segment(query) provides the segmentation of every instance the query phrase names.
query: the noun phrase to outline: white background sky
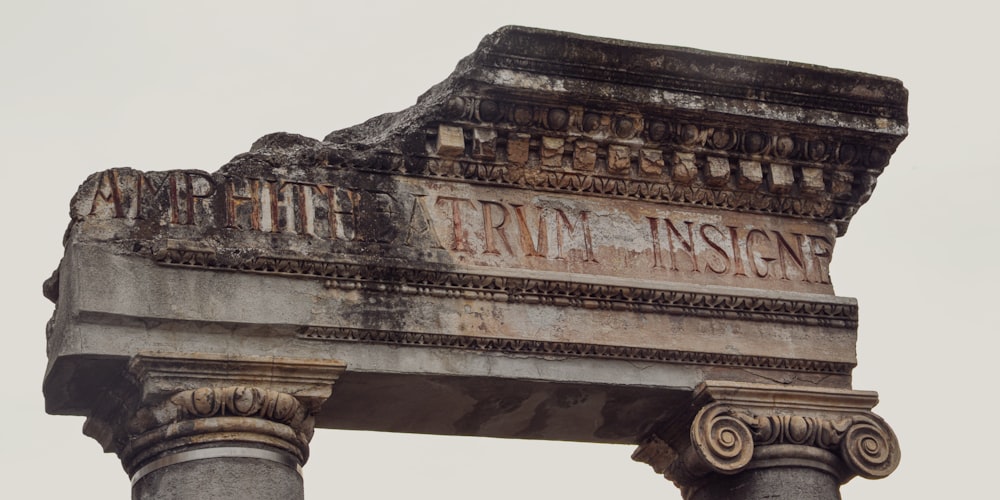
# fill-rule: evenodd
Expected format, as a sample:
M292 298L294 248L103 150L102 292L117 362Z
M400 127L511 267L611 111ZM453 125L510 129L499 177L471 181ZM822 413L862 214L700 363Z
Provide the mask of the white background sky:
M910 89L910 132L834 254L832 276L839 295L858 297L861 309L855 388L878 390L883 402L875 409L893 426L902 443L903 461L896 473L882 482L856 479L842 489L845 499L916 498L987 498L995 495L995 348L998 266L997 154L998 128L997 18L979 2L737 2L523 1L405 2L61 2L0 0L0 135L2 259L7 267L3 284L3 398L0 455L0 496L7 498L129 498L129 483L116 458L81 433L82 417L46 416L40 389L45 365L45 325L53 306L41 296L41 283L58 264L70 197L88 173L112 167L214 170L266 133L285 130L317 138L381 113L403 109L451 70L488 33L505 24L518 24L617 38L810 63L897 77ZM644 465L630 461L631 447L603 445L419 436L318 430L305 471L307 498L534 499L681 498L672 485Z

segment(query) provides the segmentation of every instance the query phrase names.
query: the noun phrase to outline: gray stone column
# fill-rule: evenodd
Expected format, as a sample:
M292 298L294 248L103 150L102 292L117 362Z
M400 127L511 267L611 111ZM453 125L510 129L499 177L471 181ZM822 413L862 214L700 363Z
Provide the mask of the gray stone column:
M690 411L657 427L633 453L633 459L647 463L680 488L685 500L747 500L765 498L807 498L813 500L840 499L839 486L856 476L872 479L884 478L897 467L900 455L898 441L889 426L870 410L878 401L873 392L711 381L697 387Z
M307 460L314 426L314 414L330 394L334 383L345 367L336 361L271 358L233 358L199 355L150 355L135 356L129 364L129 381L110 392L106 402L89 416L83 431L102 443L107 451L116 451L132 481L132 498L136 500L201 499L303 499L301 468Z

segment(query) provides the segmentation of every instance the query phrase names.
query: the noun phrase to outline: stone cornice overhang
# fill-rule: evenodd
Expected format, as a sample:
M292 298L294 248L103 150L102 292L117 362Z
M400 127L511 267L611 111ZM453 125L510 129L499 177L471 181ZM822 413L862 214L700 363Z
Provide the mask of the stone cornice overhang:
M788 216L835 224L839 235L845 234L851 217L869 198L879 176L907 132L907 91L897 79L804 64L607 39L520 27L505 27L486 37L474 53L461 61L452 75L423 95L414 107L327 135L325 145L340 150L331 156L359 165L380 165L407 175L445 176L535 190L565 191ZM453 127L467 136L463 152L436 150L440 126ZM513 151L523 141L524 161L517 160ZM385 156L404 156L398 167ZM559 145L546 151L545 140Z
M588 99L653 105L767 118L769 112L783 120L780 109L800 108L798 125L823 125L821 111L839 117L851 116L855 120L835 123L837 128L854 128L860 131L905 137L907 122L907 91L897 79L813 65L692 49L602 38L513 26L508 26L486 37L475 53L459 64L456 74L465 74L468 79L515 90L534 82L508 78L512 73L496 73L501 70L547 77L554 85L546 90ZM595 83L614 91L610 94L593 94L588 86ZM712 110L711 104L737 103ZM667 102L668 95L677 99Z

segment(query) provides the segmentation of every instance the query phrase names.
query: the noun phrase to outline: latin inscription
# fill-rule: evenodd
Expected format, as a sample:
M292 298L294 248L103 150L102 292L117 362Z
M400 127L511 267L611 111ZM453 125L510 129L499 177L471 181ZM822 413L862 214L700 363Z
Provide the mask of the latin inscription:
M342 244L360 243L442 252L468 264L605 274L621 270L622 276L742 285L764 280L801 283L808 290L811 285L828 286L834 236L827 226L801 223L771 227L766 217L674 210L665 206L639 203L606 205L598 198L575 199L447 184L431 185L401 182L389 185L361 185L348 182L306 182L297 180L210 175L190 170L146 174L131 170L107 170L93 178L93 195L79 211L91 219L118 219L135 223L156 221L160 226L217 229L229 234L252 233L290 236Z

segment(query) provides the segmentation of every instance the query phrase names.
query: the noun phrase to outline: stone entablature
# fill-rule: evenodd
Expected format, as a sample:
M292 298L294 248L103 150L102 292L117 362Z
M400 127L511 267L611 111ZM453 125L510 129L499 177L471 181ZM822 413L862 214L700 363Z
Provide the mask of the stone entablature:
M894 469L899 450L889 428L870 412L875 395L850 391L858 316L856 301L835 295L830 270L836 244L906 133L906 91L897 80L812 66L512 27L500 29L412 107L330 134L321 141L286 133L266 135L217 171L106 169L86 179L73 199L64 260L43 291L58 307L49 328L46 404L49 412L88 415L87 433L121 456L130 475L183 484L190 469L171 464L250 457L276 463L279 482L290 480L280 467L304 463L313 426L641 444L639 454L688 490L707 477L803 463L827 480L882 476ZM95 397L124 372L135 378ZM691 500L716 494L702 488Z

